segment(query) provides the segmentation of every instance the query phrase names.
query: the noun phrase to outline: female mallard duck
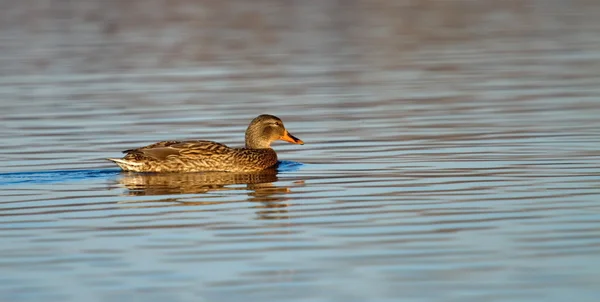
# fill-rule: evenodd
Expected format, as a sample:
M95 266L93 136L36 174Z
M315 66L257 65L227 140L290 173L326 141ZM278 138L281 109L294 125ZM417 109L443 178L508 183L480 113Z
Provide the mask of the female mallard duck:
M277 154L269 145L276 140L281 140L296 144L304 144L302 140L295 137L288 132L279 118L271 115L261 115L252 120L245 133L245 148L231 148L223 144L210 141L163 141L140 148L123 151L126 155L121 159L108 158L125 171L142 172L194 172L217 171L239 172L260 171L275 166L277 162Z

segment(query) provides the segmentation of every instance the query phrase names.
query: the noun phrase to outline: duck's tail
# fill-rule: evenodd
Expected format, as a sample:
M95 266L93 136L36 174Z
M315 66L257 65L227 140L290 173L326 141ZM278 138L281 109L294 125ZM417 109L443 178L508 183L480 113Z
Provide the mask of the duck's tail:
M111 158L107 158L107 160L109 160L117 164L122 170L127 171L139 171L139 170L143 164L138 162L130 161L125 159Z

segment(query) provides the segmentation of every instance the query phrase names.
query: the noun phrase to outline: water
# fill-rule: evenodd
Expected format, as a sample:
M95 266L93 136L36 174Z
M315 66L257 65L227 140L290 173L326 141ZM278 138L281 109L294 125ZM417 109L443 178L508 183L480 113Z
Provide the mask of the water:
M0 114L0 301L17 301L421 301L597 301L600 296L600 63L600 7L593 1L421 1L301 1L235 1L219 4L191 1L106 3L92 0L62 3L4 1L1 12ZM225 174L149 175L121 173L105 159L126 149L166 139L209 139L240 146L247 123L260 113L277 114L306 145L274 144L283 163L278 172L246 176Z

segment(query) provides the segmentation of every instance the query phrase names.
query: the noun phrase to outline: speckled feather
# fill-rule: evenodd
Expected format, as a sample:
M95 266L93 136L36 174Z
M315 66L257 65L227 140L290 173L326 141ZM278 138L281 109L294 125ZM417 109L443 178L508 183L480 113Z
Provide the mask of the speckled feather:
M270 115L261 115L253 120L246 131L246 148L232 148L220 143L202 140L188 141L163 141L139 148L122 151L127 154L121 159L108 159L114 162L125 171L142 172L199 172L212 171L243 172L260 171L275 166L277 162L277 153L270 147L270 143L275 140L280 139L299 144L304 144L301 140L291 135L285 129L280 119Z
M126 170L138 172L185 172L208 171L226 171L230 172L259 171L274 166L277 162L277 156L275 151L269 148L261 149L231 148L223 144L209 141L164 141L140 148L124 151L127 155L123 158L129 162L142 163L142 165L126 166Z

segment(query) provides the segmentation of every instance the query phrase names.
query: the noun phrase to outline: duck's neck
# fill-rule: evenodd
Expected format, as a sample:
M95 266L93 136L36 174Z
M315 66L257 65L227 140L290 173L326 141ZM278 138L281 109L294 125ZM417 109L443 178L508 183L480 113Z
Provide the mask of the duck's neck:
M250 149L264 149L271 148L270 146L271 142L267 140L257 138L252 136L246 135L245 142L245 148Z

